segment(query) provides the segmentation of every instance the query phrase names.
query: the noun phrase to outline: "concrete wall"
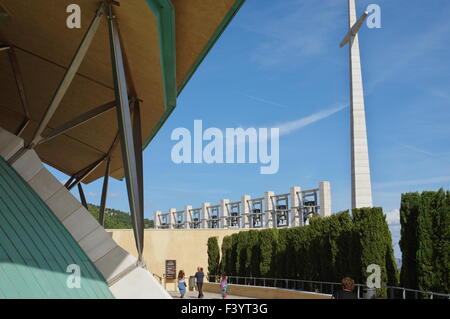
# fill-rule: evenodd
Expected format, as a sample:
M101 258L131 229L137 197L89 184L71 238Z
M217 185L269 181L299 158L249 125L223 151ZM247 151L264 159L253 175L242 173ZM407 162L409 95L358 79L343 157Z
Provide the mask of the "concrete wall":
M207 273L208 262L207 249L207 240L211 237L218 237L220 247L224 236L233 234L245 230L243 229L165 229L160 230L152 229L146 229L144 233L144 258L150 271L155 274L162 277L165 271L165 260L176 260L177 273L181 269L185 271L186 277L195 274L197 267L200 266L204 268L205 276ZM124 229L118 230L106 230L111 233L114 240L123 248L135 256L137 255L132 230ZM168 281L165 287L169 290L176 290L174 281Z
M331 295L308 292L302 292L293 290L283 289L268 287L257 287L242 285L228 285L228 295L241 296L263 299L331 299ZM202 290L209 292L220 293L220 287L218 283L205 283Z

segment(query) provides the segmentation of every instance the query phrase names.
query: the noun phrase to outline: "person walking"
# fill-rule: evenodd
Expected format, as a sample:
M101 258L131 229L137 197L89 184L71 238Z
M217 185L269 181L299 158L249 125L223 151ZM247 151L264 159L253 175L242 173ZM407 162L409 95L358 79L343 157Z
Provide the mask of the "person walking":
M226 273L222 273L220 281L221 294L223 299L224 299L228 296L227 292L228 288L227 278Z
M178 274L177 282L179 291L180 293L180 298L184 298L184 296L186 292L186 285L187 287L185 280L185 272L182 270L180 270Z
M197 269L197 273L196 271L195 276L197 284L197 288L199 293L198 298L202 298L204 297L202 289L203 285L204 275L203 269L202 267L198 267Z
M335 291L332 296L332 299L357 299L357 295L356 294L353 290L354 290L355 284L353 279L349 277L346 277L342 279L342 289L340 290Z

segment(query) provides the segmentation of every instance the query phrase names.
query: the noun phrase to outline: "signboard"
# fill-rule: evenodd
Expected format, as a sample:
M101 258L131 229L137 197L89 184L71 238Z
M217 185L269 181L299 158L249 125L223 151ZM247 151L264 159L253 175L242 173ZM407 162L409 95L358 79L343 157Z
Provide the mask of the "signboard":
M176 279L176 260L166 260L165 265L165 269L166 279Z

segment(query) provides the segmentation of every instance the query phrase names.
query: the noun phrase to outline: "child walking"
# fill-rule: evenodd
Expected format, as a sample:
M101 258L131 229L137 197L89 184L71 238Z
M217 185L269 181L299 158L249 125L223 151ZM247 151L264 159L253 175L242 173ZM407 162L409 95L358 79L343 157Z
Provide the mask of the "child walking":
M178 274L178 287L180 294L180 298L183 298L186 292L185 274L183 270L180 270Z
M224 299L226 298L228 294L227 293L228 286L226 273L222 273L221 278L220 285L222 298Z

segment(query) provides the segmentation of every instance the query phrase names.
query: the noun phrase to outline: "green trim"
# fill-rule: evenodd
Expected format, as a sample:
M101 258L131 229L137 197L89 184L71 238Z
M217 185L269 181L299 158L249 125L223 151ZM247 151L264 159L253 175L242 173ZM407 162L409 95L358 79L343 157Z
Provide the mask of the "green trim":
M174 8L170 0L146 0L146 1L153 12L157 20L159 41L160 45L160 55L163 81L164 99L164 109L167 110L175 107L177 94L176 83L176 46L175 15Z
M212 36L194 63L189 71L187 76L178 88L178 92L177 96L180 94L201 63L234 17L237 13L243 4L245 0L236 0L234 4ZM175 108L175 103L172 108L169 104L169 108L167 108L155 127L147 139L144 144L143 148L144 150L153 139L171 114ZM148 0L150 4L152 0Z

